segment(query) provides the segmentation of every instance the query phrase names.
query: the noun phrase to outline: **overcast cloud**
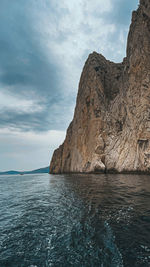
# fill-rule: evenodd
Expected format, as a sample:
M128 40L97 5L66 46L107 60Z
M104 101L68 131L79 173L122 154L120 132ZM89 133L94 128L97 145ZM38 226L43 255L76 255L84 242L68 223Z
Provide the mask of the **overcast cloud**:
M32 169L41 167L48 165L53 151L63 140L65 135L65 131L72 118L74 109L80 75L85 61L89 53L96 51L103 54L107 58L116 62L120 62L125 55L127 34L131 18L131 11L137 8L138 0L61 0L1 0L0 19L0 171L8 169Z

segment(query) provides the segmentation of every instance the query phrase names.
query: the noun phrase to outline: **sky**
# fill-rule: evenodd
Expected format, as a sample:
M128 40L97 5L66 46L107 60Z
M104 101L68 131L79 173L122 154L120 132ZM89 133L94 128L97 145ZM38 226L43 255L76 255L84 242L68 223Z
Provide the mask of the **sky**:
M131 17L132 11L136 9L138 5L138 0L45 0L0 0L1 7L0 10L0 171L11 170L30 170L46 166L48 166L53 152L64 140L67 128L72 119L75 106L76 98L80 76L85 62L89 54L94 51L103 54L106 58L115 62L121 62L126 53L126 43Z

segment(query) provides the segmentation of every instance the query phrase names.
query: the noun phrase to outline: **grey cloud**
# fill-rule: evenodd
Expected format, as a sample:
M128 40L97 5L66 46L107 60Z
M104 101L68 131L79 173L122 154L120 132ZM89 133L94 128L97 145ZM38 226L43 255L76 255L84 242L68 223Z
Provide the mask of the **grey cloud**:
M57 90L60 90L60 80L62 80L62 73L60 68L58 64L53 57L53 56L49 50L50 57L49 55L50 60L47 59L43 52L43 49L38 42L38 38L40 38L37 33L32 32L32 28L29 28L28 22L24 21L20 21L21 25L18 26L24 28L26 23L26 29L22 29L18 33L17 24L14 25L15 29L15 32L9 32L9 27L1 23L0 30L1 32L1 27L5 27L5 31L8 33L8 36L4 36L1 34L2 41L0 40L0 56L1 59L0 64L1 73L0 80L2 84L7 85L19 85L29 84L33 86L34 90L38 90L38 93L41 93L41 86L43 90L48 90L54 88ZM15 39L10 35L15 34ZM20 45L20 39L24 43ZM34 40L34 36L36 36L37 40ZM17 86L15 89L17 90Z
M53 39L54 45L63 43L70 36L75 33L69 32L69 28L61 28L61 19L70 15L68 8L60 7L54 0L48 1L40 0L36 1L16 0L1 0L0 19L0 82L1 90L9 90L13 94L28 98L35 96L42 105L44 104L44 110L40 112L36 112L32 114L21 114L14 110L2 110L0 118L0 123L1 127L10 126L19 128L23 130L28 130L41 131L51 129L65 129L71 119L75 102L75 96L76 90L72 88L73 93L65 94L66 87L71 85L66 83L67 74L64 74L64 66L53 52L52 47L47 48L45 38L45 44L41 43L41 36L42 32L36 30L34 26L35 22L32 17L32 12L41 11L49 13L51 25L54 25L56 34L53 34L53 29L50 29L52 33L49 37ZM103 14L97 10L92 16L97 16L104 20L105 24L114 23L117 28L117 32L113 33L108 36L107 42L110 42L114 48L114 53L117 46L115 43L119 36L121 29L120 23L124 25L123 29L126 29L130 14L129 10L135 7L137 0L130 1L118 0L112 1L114 7L112 12ZM75 64L79 66L79 71L81 70L81 66L91 51L86 48L79 58L80 62L72 62L72 65ZM80 29L84 34L89 35L92 30L87 22L83 22ZM108 58L111 52L109 48L106 54ZM70 24L72 22L70 17Z
M140 0L113 0L111 1L112 7L112 9L108 11L106 11L101 14L99 10L95 10L94 14L93 15L97 17L103 18L104 22L108 24L109 23L113 23L118 25L116 26L120 26L122 27L127 26L131 19L131 15L132 11L136 9L138 5L139 1Z
M62 128L66 127L65 118L65 113L63 117L60 113L60 120L58 123L55 117L55 113L53 110L54 103L57 103L57 107L61 106L64 92L63 90L64 86L63 81L63 68L53 53L49 49L48 53L49 57L47 58L45 51L46 47L44 48L40 41L41 36L39 32L34 30L31 12L29 14L29 2L22 0L18 2L17 0L9 1L6 0L1 2L0 19L0 33L1 31L0 40L0 80L1 90L9 90L12 94L30 98L33 92L37 99L45 102L44 112L31 114L20 114L14 111L8 109L3 111L1 114L0 123L1 127L7 126L11 126L25 130L35 130L42 131L50 129L55 129L59 128L58 124L63 125ZM56 10L52 2L48 9L55 14L54 18L58 16L61 10ZM41 1L37 1L37 5L33 6L36 8L42 7ZM62 33L58 38L65 38ZM66 97L64 104L68 105ZM63 12L67 12L64 9Z
M103 13L103 20L106 24L111 23L116 26L116 30L108 35L107 40L107 41L110 45L111 49L112 49L110 54L110 52L108 48L108 53L105 55L108 57L112 52L112 60L118 62L122 61L122 59L126 54L127 34L128 36L129 27L131 20L131 15L132 11L137 9L138 4L139 0L125 0L127 1L121 0L113 0L112 3L112 10L111 12ZM121 38L124 38L123 42L120 41Z
M111 15L111 16L107 17L109 16L105 17L110 21L117 24L119 27L119 25L123 26L124 24L126 27L131 19L131 12L137 8L139 0L125 0L127 1L121 0L114 0L113 2L112 0L113 6L113 11Z
M44 103L44 108L42 111L38 112L39 111L29 113L27 112L15 111L15 109L9 108L3 108L0 112L0 124L1 128L15 128L22 131L29 131L31 130L37 132L41 132L55 129L56 130L66 130L67 127L72 118L73 109L72 108L73 104L71 105L72 104L68 101L64 100L57 101L53 98L53 102L49 103ZM61 113L60 111L61 108Z

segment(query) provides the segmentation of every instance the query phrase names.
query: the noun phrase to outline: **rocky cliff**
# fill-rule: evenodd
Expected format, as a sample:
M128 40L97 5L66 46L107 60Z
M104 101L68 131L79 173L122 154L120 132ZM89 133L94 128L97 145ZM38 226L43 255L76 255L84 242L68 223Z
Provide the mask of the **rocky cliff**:
M80 81L74 117L67 131L66 138L63 144L54 152L50 166L50 173L85 172L98 172L105 171L128 172L150 172L150 0L141 0L139 7L132 15L132 21L128 37L127 48L127 54L122 63L117 64L107 60L100 54L94 52L90 54L84 66Z

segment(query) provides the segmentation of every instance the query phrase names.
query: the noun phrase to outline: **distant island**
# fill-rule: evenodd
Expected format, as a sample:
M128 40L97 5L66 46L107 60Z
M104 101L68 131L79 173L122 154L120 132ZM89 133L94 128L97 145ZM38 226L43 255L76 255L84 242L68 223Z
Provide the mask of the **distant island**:
M46 167L42 168L30 171L16 171L12 170L3 172L0 172L0 175L15 175L20 174L18 175L29 174L46 173L49 173L49 167Z

